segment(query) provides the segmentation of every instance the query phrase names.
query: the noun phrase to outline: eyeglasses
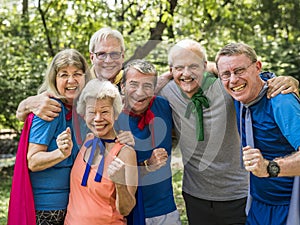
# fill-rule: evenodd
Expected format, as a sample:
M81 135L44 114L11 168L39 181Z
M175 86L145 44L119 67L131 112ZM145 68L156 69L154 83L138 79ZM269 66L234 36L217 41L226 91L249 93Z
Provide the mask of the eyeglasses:
M97 56L95 57L99 60L105 60L107 58L108 54L109 56L112 60L116 60L120 59L120 58L122 54L122 52L112 52L108 53L104 52L92 52Z
M243 75L247 70L249 67L255 63L257 63L255 62L257 61L253 62L249 65L247 67L243 67L237 68L232 72L228 71L226 71L221 74L220 75L220 79L224 81L226 81L230 80L232 74L237 77L239 77Z
M61 74L57 74L57 77L64 80L68 80L71 76L75 79L79 79L83 77L84 76L86 75L82 73L75 73L71 75L66 73L59 73Z
M192 65L185 66L181 65L175 66L173 66L174 70L179 73L180 72L182 72L186 69L184 68L189 68L187 69L191 72L195 72L199 70L200 66L201 65L195 64L190 64Z

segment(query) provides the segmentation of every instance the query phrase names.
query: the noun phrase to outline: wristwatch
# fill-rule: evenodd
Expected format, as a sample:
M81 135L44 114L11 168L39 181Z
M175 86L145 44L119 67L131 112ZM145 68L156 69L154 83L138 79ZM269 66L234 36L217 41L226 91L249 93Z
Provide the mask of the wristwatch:
M277 162L273 161L269 161L269 163L267 167L267 171L269 175L269 177L277 177L280 172L280 168Z

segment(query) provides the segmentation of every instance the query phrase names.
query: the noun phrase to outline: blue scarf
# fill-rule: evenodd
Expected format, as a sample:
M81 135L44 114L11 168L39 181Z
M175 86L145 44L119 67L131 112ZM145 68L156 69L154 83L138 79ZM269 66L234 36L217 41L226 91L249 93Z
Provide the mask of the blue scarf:
M98 146L100 150L100 155L102 155L102 158L99 164L96 175L94 179L97 182L101 182L103 174L105 158L104 156L105 154L105 142L108 143L116 142L114 141L117 139L101 139L97 137L94 137L96 138L90 140L85 143L85 147L88 148L91 146L92 146L92 148L86 167L85 171L83 176L81 185L86 187L89 174L93 160L94 156L95 156L95 152Z

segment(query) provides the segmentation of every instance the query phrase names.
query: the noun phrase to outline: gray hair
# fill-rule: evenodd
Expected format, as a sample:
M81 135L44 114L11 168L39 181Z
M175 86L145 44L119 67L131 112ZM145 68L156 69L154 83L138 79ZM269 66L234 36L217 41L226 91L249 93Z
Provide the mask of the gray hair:
M59 94L56 84L56 77L59 70L65 67L70 66L74 66L77 68L82 70L85 75L85 83L87 83L92 78L89 67L86 60L81 53L74 49L64 49L56 54L49 65L45 74L44 81L40 88L39 87L38 94L47 91L52 93L56 96L62 99L64 99L64 97Z
M119 31L111 29L110 27L106 27L100 29L93 34L90 40L89 47L89 52L94 52L96 44L101 41L106 40L109 38L114 38L119 41L121 47L121 51L124 52L125 50L125 48L124 39L122 35Z
M85 115L86 105L88 99L103 99L108 97L112 99L113 101L113 106L115 114L115 117L119 115L122 109L122 100L118 89L115 85L108 81L100 81L98 78L90 80L82 91L77 104L77 111L81 116Z
M123 84L126 83L127 75L128 71L133 68L137 70L143 74L147 75L154 76L154 86L156 86L157 80L157 72L154 65L147 61L142 59L134 59L136 60L132 60L127 63L124 68L124 74L123 72L122 82Z
M204 64L207 61L206 52L204 48L203 48L201 44L191 39L185 39L176 43L174 46L170 48L168 55L168 60L169 66L173 66L173 59L174 55L179 54L181 54L177 52L180 51L185 50L190 51L202 59Z
M241 55L243 54L247 56L251 61L252 62L256 62L257 60L257 55L254 49L249 46L249 45L242 43L229 43L218 52L215 60L216 62L217 68L218 66L218 62L221 56L230 56Z

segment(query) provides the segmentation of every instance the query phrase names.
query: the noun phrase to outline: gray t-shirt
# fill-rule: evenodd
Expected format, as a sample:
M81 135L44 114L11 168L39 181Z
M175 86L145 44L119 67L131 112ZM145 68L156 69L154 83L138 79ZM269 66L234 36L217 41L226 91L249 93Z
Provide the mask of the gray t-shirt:
M183 184L182 188L184 192L201 199L216 201L226 201L240 199L247 196L248 188L248 173L243 169L241 164L240 143L236 120L235 108L231 96L226 93L219 78L203 92L209 100L210 108L203 108L204 141L197 141L196 134L196 125L197 113L192 113L189 119L185 118L185 111L190 100L183 96L181 91L174 81L171 81L161 90L160 95L164 96L170 103L173 115L173 119L184 166Z

